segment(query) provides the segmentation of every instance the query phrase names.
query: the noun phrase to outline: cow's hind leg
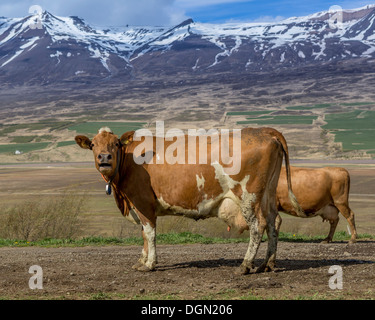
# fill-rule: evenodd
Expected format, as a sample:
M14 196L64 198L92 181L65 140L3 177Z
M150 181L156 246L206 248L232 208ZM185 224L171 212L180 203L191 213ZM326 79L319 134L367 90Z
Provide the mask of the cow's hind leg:
M351 238L349 241L349 243L355 243L357 240L357 233L355 224L354 213L346 203L336 203L335 201L335 205L344 217L346 218L350 228L351 234Z
M281 218L278 212L277 208L276 191L278 183L283 156L280 157L278 157L269 180L269 182L266 189L261 202L261 211L263 219L266 221L266 227L268 239L268 245L267 250L266 257L264 261L261 266L257 270L257 272L271 271L275 269L276 259L276 255L279 231L281 223Z
M277 236L279 236L280 228L282 223L282 219L279 213L278 213L276 217L275 223L275 227L277 232Z
M276 260L276 256L278 237L280 227L281 223L281 218L278 212L276 205L275 192L272 190L276 190L278 179L278 175L274 174L272 179L270 183L270 190L264 194L262 202L262 213L267 225L266 229L268 238L268 245L266 257L264 261L261 266L257 270L257 272L271 271L275 269Z
M277 213L275 214L269 214L267 218L267 225L266 229L268 238L268 245L266 257L264 261L261 266L257 269L257 273L268 271L273 271L275 268L276 260L276 256L278 237L278 231L275 225L275 221L276 219Z
M239 274L248 274L254 267L254 260L258 250L266 225L265 221L258 221L257 217L261 216L260 211L260 204L255 204L253 208L253 202L249 199L241 206L242 213L249 227L250 235L250 239L248 248L244 259L238 271Z

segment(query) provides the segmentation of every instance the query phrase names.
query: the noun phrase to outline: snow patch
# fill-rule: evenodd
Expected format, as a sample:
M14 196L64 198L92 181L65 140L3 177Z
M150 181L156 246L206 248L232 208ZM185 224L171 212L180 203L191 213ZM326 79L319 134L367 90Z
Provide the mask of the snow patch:
M35 43L38 39L39 41L39 37L33 37L26 43L21 46L20 45L20 50L19 50L9 59L0 66L0 68L4 67L6 65L17 57L24 52L24 50L30 47L31 47L28 51L32 50L35 46L36 45Z
M194 70L196 70L198 67L199 69L198 64L200 59L198 58L196 61L195 65L191 68Z
M285 52L282 52L281 56L280 54L280 61L282 64L285 60Z
M50 54L50 57L53 58L57 58L58 61L56 65L58 65L60 63L60 59L59 57L63 55L63 53L59 51L55 51L57 52L54 54Z
M109 53L106 51L101 52L98 48L92 48L92 46L89 46L88 49L93 53L91 56L91 58L95 58L100 59L101 62L104 68L110 73L111 73L110 69L107 63L107 61L109 57Z

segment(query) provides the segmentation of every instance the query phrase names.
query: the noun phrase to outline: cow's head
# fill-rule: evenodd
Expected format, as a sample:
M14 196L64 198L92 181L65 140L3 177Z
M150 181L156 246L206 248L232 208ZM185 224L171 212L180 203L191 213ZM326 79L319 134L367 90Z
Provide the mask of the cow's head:
M80 135L76 136L75 139L76 143L83 149L88 149L92 150L94 155L95 165L98 171L103 175L109 178L115 175L116 169L118 165L119 157L121 148L125 145L132 141L132 137L135 131L128 132L123 134L120 139L107 127L100 129L95 137L91 141L88 137Z

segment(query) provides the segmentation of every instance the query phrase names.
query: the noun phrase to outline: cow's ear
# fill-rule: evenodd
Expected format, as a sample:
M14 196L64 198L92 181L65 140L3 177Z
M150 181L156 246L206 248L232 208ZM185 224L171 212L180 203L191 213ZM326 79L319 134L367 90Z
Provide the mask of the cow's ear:
M90 149L91 151L92 147L91 148L92 143L91 141L88 137L79 135L75 137L76 144L77 143L81 148L86 149Z
M124 145L128 144L133 141L133 136L135 132L136 131L130 131L125 133L121 136L120 141L120 142Z

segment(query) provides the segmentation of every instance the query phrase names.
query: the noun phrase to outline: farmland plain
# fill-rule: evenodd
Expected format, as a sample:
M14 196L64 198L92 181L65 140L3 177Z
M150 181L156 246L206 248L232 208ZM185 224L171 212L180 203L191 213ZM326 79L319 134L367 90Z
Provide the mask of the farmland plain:
M356 102L351 103L332 103L290 106L250 107L246 108L240 107L223 108L218 110L215 106L201 104L189 110L175 110L168 112L160 112L139 110L132 116L138 120L128 121L125 114L117 113L112 116L106 115L107 121L98 121L80 117L76 120L75 116L57 120L40 120L28 123L4 123L0 125L0 163L35 162L84 161L89 159L81 152L76 152L76 148L72 148L75 134L85 134L92 137L101 126L109 126L116 134L120 135L126 131L135 130L145 127L151 131L155 130L155 121L164 119L165 129L178 128L185 130L189 128L202 128L207 130L211 128L235 128L267 126L275 127L284 134L292 151L292 157L306 159L332 158L337 159L370 158L374 157L375 151L375 143L373 138L375 131L375 103L369 102ZM23 153L15 156L16 149ZM309 138L301 140L301 135Z

